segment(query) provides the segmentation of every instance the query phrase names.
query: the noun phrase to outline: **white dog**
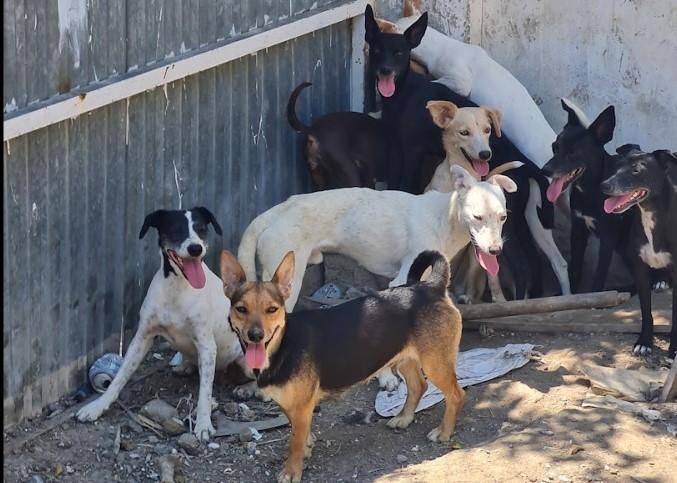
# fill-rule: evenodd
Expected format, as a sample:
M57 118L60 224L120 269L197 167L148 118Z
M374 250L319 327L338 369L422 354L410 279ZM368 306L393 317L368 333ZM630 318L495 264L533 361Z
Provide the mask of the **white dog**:
M77 418L81 421L95 421L117 399L120 392L143 360L157 334L169 341L173 348L183 354L184 362L177 372L192 373L198 363L200 381L194 432L199 439L207 440L215 431L211 421L211 397L215 368L224 369L233 362L237 362L252 380L254 375L246 367L239 341L228 322L230 302L223 292L222 281L202 262L207 250L206 240L208 224L212 224L217 233L221 235L221 229L210 211L201 206L190 210L157 210L146 217L140 233L141 239L151 226L158 230L162 264L151 283L141 308L139 328L131 342L120 369L104 394L78 411ZM257 385L253 382L237 388L240 397L247 397L254 393Z
M295 251L294 281L285 307L290 313L296 304L307 264L321 263L324 252L341 254L352 258L372 273L392 278L390 287L404 284L411 264L422 250L439 250L451 260L470 243L474 245L476 256L481 266L490 273L498 273L497 256L503 247L502 228L507 216L504 191L514 192L517 185L509 178L502 175L491 176L486 182L478 181L460 166L452 166L451 171L455 190L451 193L429 192L419 196L397 191L379 191L363 188L347 188L294 196L258 216L245 230L239 247L238 258L249 280L256 280L256 255L262 267L262 280L270 279L285 254L290 251ZM397 384L397 380L389 370L378 377L382 386L392 390Z

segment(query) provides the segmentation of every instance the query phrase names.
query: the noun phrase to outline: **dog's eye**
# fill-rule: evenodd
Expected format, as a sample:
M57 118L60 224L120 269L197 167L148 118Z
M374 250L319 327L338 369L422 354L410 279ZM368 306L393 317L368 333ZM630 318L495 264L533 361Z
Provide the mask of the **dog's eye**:
M484 133L489 134L491 131L491 129L487 127L487 128L484 129Z
M277 306L271 306L267 308L266 311L268 314L272 314L276 312L277 312L278 308Z
M473 215L474 219L480 221L482 220L482 216L478 215Z
M239 305L235 307L238 312L243 314L247 314L248 313L248 309L245 306Z
M463 130L458 133L462 136L468 136L470 134L468 130Z
M507 219L507 215L503 215L500 217L500 221L502 222L505 222Z

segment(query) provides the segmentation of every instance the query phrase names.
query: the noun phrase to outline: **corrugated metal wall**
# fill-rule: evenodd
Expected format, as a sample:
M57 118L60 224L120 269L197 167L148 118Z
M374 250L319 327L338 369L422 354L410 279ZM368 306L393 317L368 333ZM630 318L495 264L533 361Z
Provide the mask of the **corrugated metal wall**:
M3 308L5 425L39 412L40 408L82 383L87 366L106 349L115 349L120 327L134 328L144 292L159 263L155 233L139 242L138 233L145 214L155 209L204 205L212 208L224 229L223 240L212 233L209 265L215 269L218 247L236 249L240 234L254 215L296 193L308 191L309 181L296 136L287 124L284 111L289 93L301 80L314 82L299 101L298 110L303 120L328 112L348 109L351 38L349 21L342 23L114 104L4 143L4 235ZM183 2L179 1L69 2L73 16L84 7L86 35L79 40L79 67L75 65L71 33L61 42L72 42L60 50L57 2L11 0L4 3L5 59L5 114L68 89L160 60L186 50L204 48L283 22L312 9L346 2L262 1Z

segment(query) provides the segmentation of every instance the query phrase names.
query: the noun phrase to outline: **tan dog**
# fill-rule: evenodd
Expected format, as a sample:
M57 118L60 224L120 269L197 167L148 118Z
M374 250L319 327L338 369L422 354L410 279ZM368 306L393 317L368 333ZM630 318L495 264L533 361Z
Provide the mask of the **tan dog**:
M450 167L456 165L463 167L478 180L488 175L490 170L489 164L492 154L489 141L493 127L497 137L501 137L501 114L495 109L488 107L469 107L459 108L451 102L445 101L429 101L426 106L435 124L442 129L443 143L446 155L445 162L440 163L425 191L434 190L442 192L451 192L453 182L450 171Z
M405 285L373 293L328 309L285 314L285 301L291 294L295 268L294 252L286 253L270 281L247 281L243 268L231 253L223 251L221 257L221 273L225 293L231 300L230 322L245 351L245 362L256 375L259 389L276 401L291 422L291 434L288 459L277 480L281 482L300 482L303 469L303 459L310 456L313 440L310 430L314 409L321 399L342 392L355 384L369 379L383 368L391 365L397 367L407 383L408 394L402 412L387 423L391 428L406 428L414 419L415 408L427 387L421 369L445 395L446 407L441 424L428 433L428 439L435 442L448 442L454 431L458 414L463 404L464 394L456 379L456 367L461 331L461 315L447 295L449 279L449 262L442 253L435 251L422 251L411 264ZM419 280L430 266L430 275L425 282Z

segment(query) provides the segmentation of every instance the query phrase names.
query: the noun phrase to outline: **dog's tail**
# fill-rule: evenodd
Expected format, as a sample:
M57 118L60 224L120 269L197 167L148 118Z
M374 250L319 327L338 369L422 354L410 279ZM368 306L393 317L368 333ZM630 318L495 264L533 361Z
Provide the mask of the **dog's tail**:
M549 186L549 183L546 177L540 173L541 172L537 170L531 173L530 172L532 178L538 185L541 201L541 206L537 208L537 213L540 221L544 228L551 230L554 228L554 204L547 199L547 195L546 193Z
M441 290L446 290L449 283L450 271L449 263L446 257L439 251L427 250L420 253L413 262L409 270L407 277L407 285L412 285L419 282L422 276L428 267L432 267L432 271L427 283L431 284Z
M238 260L244 271L248 281L257 281L256 270L256 255L260 236L272 223L276 219L280 216L280 211L284 203L273 207L256 217L249 225L243 233L238 249Z
M309 133L309 127L303 124L297 117L295 108L297 100L302 91L306 88L312 85L310 82L303 82L294 89L291 94L287 106L287 118L289 123L294 130L307 134Z

